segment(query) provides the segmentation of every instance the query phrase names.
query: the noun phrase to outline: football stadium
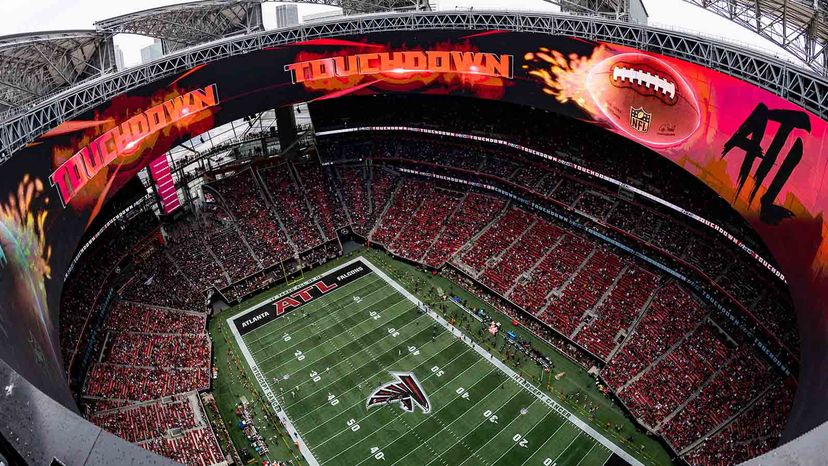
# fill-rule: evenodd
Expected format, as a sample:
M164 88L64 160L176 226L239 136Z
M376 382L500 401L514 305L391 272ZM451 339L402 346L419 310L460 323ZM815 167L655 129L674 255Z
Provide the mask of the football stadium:
M32 32L0 37L0 465L522 466L828 465L828 3L824 0L674 0L773 44L785 53L651 23L643 0L538 0L546 9L456 7L416 0L316 0L294 3L259 0L202 0L147 8L139 1L120 16L96 18L93 29ZM122 45L130 36L147 40L140 62L125 64ZM297 11L321 8L299 20Z

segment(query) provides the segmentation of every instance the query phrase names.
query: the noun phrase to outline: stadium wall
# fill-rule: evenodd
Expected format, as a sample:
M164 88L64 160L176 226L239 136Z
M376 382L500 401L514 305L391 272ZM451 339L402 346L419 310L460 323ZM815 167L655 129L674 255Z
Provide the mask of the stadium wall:
M828 334L828 232L822 213L828 206L826 147L827 121L770 92L705 67L620 45L540 33L450 29L379 33L308 40L224 58L191 63L189 70L160 78L112 98L50 129L1 165L0 186L0 296L0 331L4 336L0 357L29 382L70 409L74 409L59 355L57 320L62 280L82 236L107 199L159 154L213 127L254 112L311 100L385 93L422 93L496 99L547 109L590 122L627 137L677 163L721 195L754 226L775 256L762 258L724 229L719 232L735 243L761 267L790 285L798 314L802 342L798 397L789 427L789 439L825 421L828 411L828 370L824 347Z

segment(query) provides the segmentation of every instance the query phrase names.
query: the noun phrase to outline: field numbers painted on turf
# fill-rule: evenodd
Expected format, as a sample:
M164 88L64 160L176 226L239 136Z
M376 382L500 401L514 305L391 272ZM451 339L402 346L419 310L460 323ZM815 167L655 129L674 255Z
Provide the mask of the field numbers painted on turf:
M409 346L408 349L411 354L415 356L417 356L421 353L420 352L415 346Z
M485 412L484 410L483 417L486 419L488 419L488 421L497 424L498 422L498 416L493 414L494 413L490 410L486 410Z
M543 462L543 466L556 466L556 462L555 462L550 458L545 458Z
M356 420L352 418L346 422L346 424L353 432L357 432L360 428L360 426L356 421Z
M305 358L305 356L301 350L297 350L294 354L298 361L303 361Z
M375 311L370 311L369 313L370 317L374 320L379 320L381 316L380 315L380 314Z
M354 303L359 304L362 300L363 299L359 296L353 296L353 299Z
M309 375L311 379L314 383L318 383L321 379L321 377L316 371L312 371Z
M468 400L470 397L469 393L462 387L458 387L456 390L457 395L458 395L463 399Z
M441 377L446 373L441 369L439 367L439 366L434 366L431 368L431 372L437 377Z
M392 328L388 328L388 333L393 337L399 337L400 334L395 328L391 327Z
M383 460L385 459L384 454L378 447L371 447L370 451L374 458L378 460Z
M284 342L288 342L292 339L290 335L286 333L283 336L283 340Z
M512 440L516 443L521 447L526 448L528 448L528 440L524 438L523 438L521 434L515 434Z
M327 398L331 406L335 406L339 404L339 400L336 397L336 396L330 393L329 393Z

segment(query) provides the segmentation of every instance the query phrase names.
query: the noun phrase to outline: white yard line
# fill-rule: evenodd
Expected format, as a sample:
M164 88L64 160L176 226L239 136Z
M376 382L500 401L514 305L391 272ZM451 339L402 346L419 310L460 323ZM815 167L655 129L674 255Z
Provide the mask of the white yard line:
M439 353L451 346L452 341L449 339L449 345L439 351L413 368L416 369L427 363L439 355ZM388 368L403 361L408 357L413 355L410 353L404 357L391 363L383 368L383 373L378 374L374 377L378 377L388 370ZM326 407L323 405L314 409L295 419L297 422L321 408ZM345 412L358 405L364 403L364 399L347 407L343 412ZM358 385L350 388L341 394L345 395L354 390L359 388ZM305 433L306 435L320 427L329 421L325 421L325 423L320 424ZM465 351L450 361L449 364L467 352ZM433 373L431 373L421 380L423 382L433 375Z
M435 395L439 393L458 377L466 372L470 368L474 365L472 364L464 370L447 382L433 393ZM333 436L325 440L315 447L319 447L336 437L350 430L348 427L341 432L339 432ZM359 423L370 417L375 413L382 412L378 409L370 410L368 414L358 420L357 423ZM387 425L389 423L393 421L397 417L384 424L371 433L372 434L377 432ZM432 374L423 379L423 381L427 380ZM356 405L355 404L348 408L349 409ZM362 403L360 402L356 404Z
M288 318L288 323L284 324L272 329L266 334L258 337L250 341L251 344L259 342L263 339L268 337L273 334L281 331L293 323L292 319ZM264 305L269 304L278 299L279 298L271 298L266 301L248 309L238 315L240 315L252 311ZM344 289L348 285L352 285L360 282L361 279L366 278L371 276L369 274L346 285L341 289ZM360 290L368 287L376 283L381 281L381 279L377 279L364 286L360 288ZM258 329L263 329L268 326L264 326L249 332L252 336ZM295 313L289 313L284 315L287 317L292 315ZM283 294L279 294L278 297L283 297ZM258 350L253 352L253 354L257 354ZM308 282L316 280L314 278ZM277 322L280 319L276 319ZM324 308L328 306L323 306Z
M583 432L584 431L579 431L578 433L573 439L555 458L552 463L554 465L559 458L563 455L580 436Z
M361 443L365 440L370 436L380 431L396 419L405 412L401 410L394 418L383 424L373 431L367 436L363 437L360 441L344 450L336 455L332 458L326 460L326 462L331 460L353 447ZM463 374L469 369L475 365L475 362L447 382L435 392L435 394L444 388L448 387L449 384ZM380 412L379 410L375 410L372 412ZM419 427L420 423L417 424ZM425 421L424 419L421 423Z
M302 328L309 328L310 326L318 324L322 322L327 322L328 318L333 319L336 315L338 311L342 311L348 309L349 305L347 305L328 313L320 319L315 321L309 325ZM278 340L251 353L256 355L275 344L284 341L276 339ZM284 332L286 328L290 326L292 323L279 328L281 329L269 333L265 336L257 340L258 341L268 336L278 333ZM291 346L295 346L306 341L315 335L310 336L292 344ZM382 290L381 288L370 293L363 298L363 301L373 294ZM337 324L334 324L319 330L321 332L327 330ZM323 306L321 309L309 311L314 312L320 311L330 306ZM348 304L356 303L354 301L350 301ZM361 300L357 305L362 303ZM360 310L366 310L364 308ZM361 324L364 320L360 322Z
M583 461L595 447L597 444L598 446L598 442L595 442L589 450L583 455L579 461L575 466L579 466Z
M475 431L478 427L486 422L490 422L489 418L485 418L466 433L466 434L459 438L459 443L467 447L471 452L472 450L470 447L466 446L464 440ZM522 390L518 389L508 400L501 404L501 408L507 404L518 395L522 393ZM430 462L425 465L428 466L438 458L435 458ZM487 397L492 393L497 392L497 388L488 394ZM446 452L449 449L445 449L441 454ZM476 452L471 455L476 455ZM483 458L477 457L481 460Z
M379 450L383 450L397 441L403 437L411 433L418 427L424 423L428 418L421 421L407 431L401 434L386 444ZM453 402L462 396L462 394L457 394L442 408L431 413L433 415L440 413L444 409L445 409ZM492 369L481 377L481 378L474 382L475 385L484 379L489 375L495 371ZM353 466L358 466L373 457L369 455L368 457ZM429 439L430 439L434 436L432 435ZM424 444L426 442L421 442ZM377 431L373 432L376 433Z
M368 348L378 343L388 337L383 337L383 338L372 344L367 347L355 352L350 356L342 360L329 368L332 369L349 360ZM333 385L336 381L329 383L310 394L306 397L286 405L286 409L317 393ZM372 358L372 360L363 365L344 375L347 376L358 370L358 369L366 366L378 358L373 357L370 352L366 351ZM299 387L307 383L311 382L311 380L306 380L295 387ZM411 324L422 316L418 316L417 319L402 327L399 328L402 329ZM387 354L394 349L393 347L382 353L382 355ZM291 377L300 372L297 371L293 373L292 372ZM307 370L307 367L304 369Z
M391 337L393 338L391 334L388 334L366 347L354 352L346 358L342 359L337 363L329 367L333 368L338 366L343 363L360 354L368 348L386 340L387 338ZM338 353L341 350L337 349L326 354L323 356L318 358L311 362L306 364L301 368L295 371L289 373L288 381L292 377L311 368L312 365L331 355ZM402 329L408 326L416 322L423 316L417 316L415 319L399 328ZM269 374L279 368L274 368L265 372L265 374ZM382 327L378 327L370 331L374 331L379 329ZM326 343L330 344L330 340Z
M530 460L540 453L545 445L551 440L553 439L563 426L568 424L565 422L558 427L558 429L543 442L537 450L530 455L520 466L523 466Z
M609 455L602 464L602 466L606 465L606 464L612 456L612 452L611 451Z
M306 355L314 351L319 348L331 345L331 341L335 338L343 334L348 332L348 328L339 334L310 348L302 353ZM362 336L364 336L374 331L379 329L382 325L386 325L409 310L410 309L406 309L399 314L381 323L376 327L371 329ZM340 350L336 349L321 356L310 362L305 364L304 369L324 358ZM267 370L265 373L268 374L286 365L295 361L291 359ZM423 316L417 316L416 318L407 324L399 328L402 328L420 319ZM388 308L388 310L401 303L405 303L405 301L401 301ZM299 372L298 370L293 373Z
M489 352L469 338L466 338L462 332L433 311L428 308L428 314L435 320L480 354L484 359L488 360L498 368L544 403L590 436L633 466L645 466L641 462L579 418L573 414L535 386L516 373L498 358L494 358ZM402 294L419 306L425 306L422 302L390 278L381 270L365 259L364 263L379 276L387 281Z
M527 430L525 435L523 435L523 439L530 434L532 430L536 427L545 419L546 419L549 414L553 414L550 412L546 412L548 413L543 414L540 418L531 428ZM491 464L496 464L508 453L516 446L509 447L511 448L506 448L502 455L493 461ZM504 432L505 431L500 431L496 436ZM565 422L560 425L562 426Z
M321 466L310 450L277 400L266 379L259 369L232 321L235 318L274 301L305 286L309 283L360 261L370 268L373 272L419 308L426 309L429 316L464 342L525 390L529 392L559 415L573 424L581 430L576 438L582 433L586 433L609 450L634 466L643 466L643 464L562 406L531 383L527 381L498 359L493 357L489 352L464 335L461 331L431 310L423 303L365 258L361 256L304 282L282 293L236 315L226 319L246 360L270 403L289 433L296 433L300 450L308 462L310 466ZM333 457L325 461L331 461Z
M472 456L476 455L476 454L482 450L490 443L502 433L507 430L510 425L521 418L521 416L519 413L515 418L498 431L498 433L494 435L485 443L472 452ZM528 407L527 405L527 410L538 400L534 398ZM464 464L470 460L471 456L459 464Z

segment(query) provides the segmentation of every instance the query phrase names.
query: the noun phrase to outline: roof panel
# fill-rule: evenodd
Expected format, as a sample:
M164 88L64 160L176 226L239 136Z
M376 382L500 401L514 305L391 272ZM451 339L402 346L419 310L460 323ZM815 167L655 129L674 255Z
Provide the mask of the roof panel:
M94 30L72 30L19 34L0 37L0 110L23 105L41 96L49 94L110 69L114 66L111 37Z

